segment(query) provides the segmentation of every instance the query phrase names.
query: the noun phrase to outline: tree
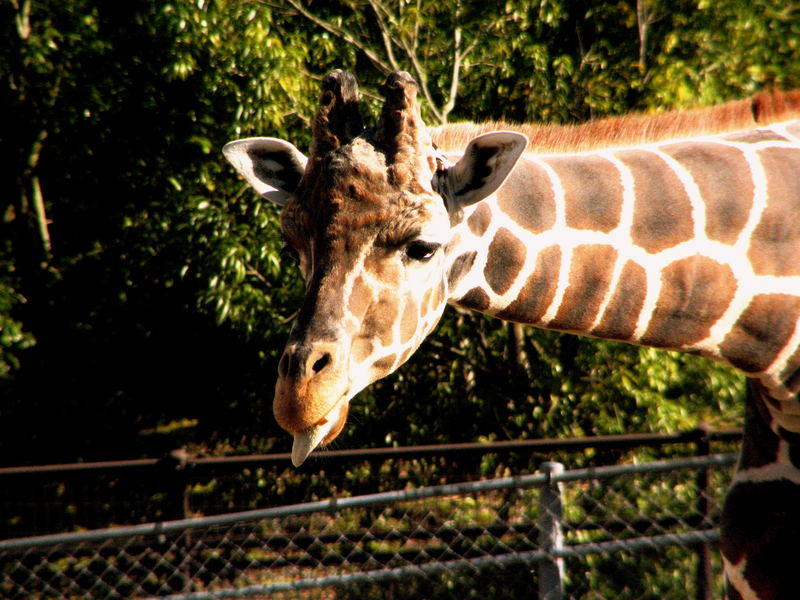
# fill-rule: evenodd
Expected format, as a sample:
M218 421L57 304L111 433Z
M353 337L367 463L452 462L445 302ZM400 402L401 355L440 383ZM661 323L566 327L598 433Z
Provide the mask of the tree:
M289 440L273 425L269 406L276 363L303 286L281 253L276 208L263 203L226 167L219 151L226 140L251 135L273 135L305 145L322 75L335 67L357 72L369 114L378 114L378 88L388 69L403 68L423 82L427 121L498 118L566 123L638 109L655 110L741 98L767 85L796 86L800 80L798 9L761 0L600 2L589 5L552 0L531 3L512 0L494 8L472 2L444 3L356 0L323 3L295 0L105 3L97 1L14 0L0 5L0 56L3 156L2 184L9 202L0 210L0 384L5 398L0 421L0 461L24 454L29 462L153 454L183 443L220 451L285 448ZM740 389L731 373L693 359L530 330L523 333L477 316L449 313L436 334L400 373L363 393L353 404L359 426L347 428L346 446L587 433L683 427L692 423L686 404L715 408L702 417L728 424ZM452 433L444 417L470 410L474 416L471 426ZM510 385L498 386L499 368Z
M262 358L246 337L259 323L242 328L218 327L198 305L222 311L233 280L239 292L278 263L273 212L269 228L252 217L263 208L230 173L226 179L218 148L245 129L234 117L263 129L282 119L285 104L308 105L312 85L297 67L302 55L299 43L284 49L269 26L269 11L230 3L166 6L151 1L108 5L87 1L79 3L27 2L3 6L3 105L11 111L2 136L22 151L9 157L12 205L5 210L2 285L9 290L2 342L16 353L11 364L19 367L6 376L2 445L4 453L38 461L135 454L146 445L160 445L141 434L171 422L196 424L213 440L218 423L230 424L246 405L251 412L246 420L262 423ZM251 239L261 246L239 282L241 251L235 248L245 219ZM267 339L283 319L272 308L262 317ZM260 95L286 98L277 104L259 101ZM226 43L234 30L242 42L234 47ZM232 210L223 210L222 198L233 199ZM270 232L267 241L257 239L262 230Z

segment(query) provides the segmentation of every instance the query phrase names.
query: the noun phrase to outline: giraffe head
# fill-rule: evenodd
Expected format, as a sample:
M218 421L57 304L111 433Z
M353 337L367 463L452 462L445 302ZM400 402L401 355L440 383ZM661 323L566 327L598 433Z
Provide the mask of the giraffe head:
M319 112L313 124L313 138L308 159L291 143L273 138L251 138L231 142L223 149L227 158L260 194L283 205L281 225L286 246L297 255L306 284L306 294L280 361L273 408L278 423L294 436L292 460L298 466L317 445L327 443L337 436L345 424L350 399L367 385L390 373L405 362L439 320L448 299L450 271L454 268L451 252L463 208L490 195L501 185L526 145L525 137L508 131L486 134L471 141L462 159L452 166L436 150L421 118L413 79L407 73L391 73L381 90L386 98L378 125L365 130L359 110L357 83L351 74L336 70L323 80Z

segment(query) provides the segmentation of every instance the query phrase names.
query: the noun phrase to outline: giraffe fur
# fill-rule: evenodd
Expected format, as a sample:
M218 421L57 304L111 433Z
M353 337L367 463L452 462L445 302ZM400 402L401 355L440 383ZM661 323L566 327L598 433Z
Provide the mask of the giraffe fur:
M324 79L309 157L287 142L266 137L237 140L224 147L225 156L261 195L282 204L281 225L285 242L297 252L308 289L280 362L273 409L278 423L294 436L292 461L299 465L314 448L335 438L345 425L350 401L362 388L400 367L434 328L447 304L538 327L703 355L732 365L748 376L745 433L738 469L724 506L721 542L729 599L793 599L792 545L800 535L800 218L800 93L769 93L706 111L606 120L584 126L540 129L525 126L465 125L428 129L421 119L414 80L406 73L391 73L382 89L386 99L378 125L365 129L358 107L358 92L354 76L337 70Z

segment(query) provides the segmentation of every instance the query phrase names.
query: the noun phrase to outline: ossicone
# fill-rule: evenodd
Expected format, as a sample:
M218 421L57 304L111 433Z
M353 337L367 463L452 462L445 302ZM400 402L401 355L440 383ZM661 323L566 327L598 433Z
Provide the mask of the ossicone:
M416 82L407 72L393 72L388 77L381 89L385 99L380 121L377 127L377 141L386 153L390 179L397 184L403 184L414 179L420 171L420 161L424 162L431 145L430 137L421 115L421 110L417 97L418 87Z
M350 73L342 70L335 70L325 76L322 82L322 91L320 99L320 107L313 128L313 135L310 153L312 157L322 157L331 151L349 143L364 130L363 119L360 112L358 87L356 78Z

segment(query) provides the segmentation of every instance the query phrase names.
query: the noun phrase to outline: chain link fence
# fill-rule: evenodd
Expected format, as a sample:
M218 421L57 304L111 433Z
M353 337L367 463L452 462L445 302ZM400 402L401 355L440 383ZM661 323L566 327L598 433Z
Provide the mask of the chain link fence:
M315 452L299 470L292 467L288 453L235 456L195 456L179 449L161 458L31 466L0 467L0 539L6 539L228 513L306 502L337 496L353 496L400 489L500 477L515 473L532 473L545 461L560 461L572 468L609 465L736 451L742 431L700 429L668 434L630 434L551 440L545 439L386 448L340 450Z
M557 463L546 463L538 473L462 483L413 488L214 516L100 530L0 541L0 597L12 599L53 598L286 598L360 600L383 598L439 600L481 598L682 599L718 596L720 589L716 526L722 497L732 474L733 456L726 454L564 471Z

